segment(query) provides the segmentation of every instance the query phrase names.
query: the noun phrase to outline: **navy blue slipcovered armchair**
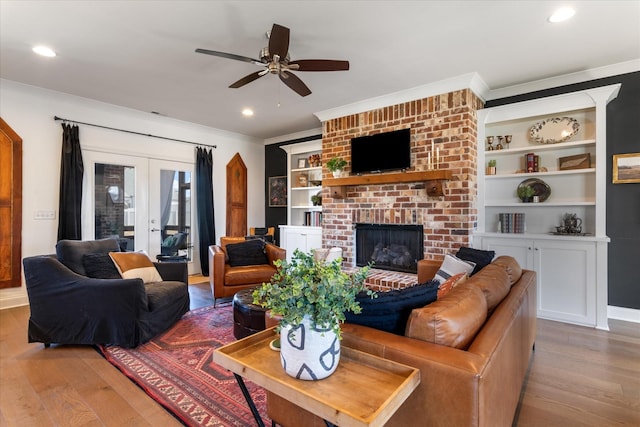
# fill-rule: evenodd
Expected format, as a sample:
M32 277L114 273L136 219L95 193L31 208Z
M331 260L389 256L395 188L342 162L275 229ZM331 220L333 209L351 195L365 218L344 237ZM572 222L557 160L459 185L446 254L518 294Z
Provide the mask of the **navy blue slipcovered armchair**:
M48 255L28 257L23 260L26 283L31 312L28 328L28 342L43 342L47 348L51 343L64 344L100 344L133 347L145 342L169 328L187 312L190 304L187 281L187 263L153 263L161 279L146 283L140 278L122 279L108 252L121 252L116 238L90 241L61 240L56 246L56 255Z

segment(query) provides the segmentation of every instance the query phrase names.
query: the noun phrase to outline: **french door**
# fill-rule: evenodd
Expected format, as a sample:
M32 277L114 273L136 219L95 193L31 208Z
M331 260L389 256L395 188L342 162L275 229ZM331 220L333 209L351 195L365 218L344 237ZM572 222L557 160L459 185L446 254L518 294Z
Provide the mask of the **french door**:
M189 274L199 272L199 266L190 261L198 258L193 252L195 239L193 199L191 195L193 171L193 164L189 163L85 150L83 154L85 169L83 191L83 205L82 234L84 240L117 237L123 250L145 250L153 260L159 253L184 258L189 262ZM179 247L173 248L161 243L171 241L170 237L180 232L186 236ZM173 251L170 255L167 250Z

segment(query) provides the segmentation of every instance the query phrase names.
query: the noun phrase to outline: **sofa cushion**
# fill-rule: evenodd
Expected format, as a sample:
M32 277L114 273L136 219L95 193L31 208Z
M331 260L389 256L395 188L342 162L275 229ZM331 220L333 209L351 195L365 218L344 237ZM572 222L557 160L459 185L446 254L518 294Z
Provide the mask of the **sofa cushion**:
M466 349L482 326L487 318L487 309L486 300L481 289L473 284L471 279L453 288L447 295L433 303L421 308L413 309L407 323L405 335L409 337L460 349Z
M83 254L82 260L87 276L91 278L106 279L120 279L121 277L116 267L108 253L97 253L93 254Z
M467 281L480 289L481 289L485 297L488 311L492 312L495 307L500 303L509 292L511 285L509 277L503 265L491 263Z
M459 284L464 283L468 277L468 273L460 273L451 277L441 284L439 285L438 289L437 298L440 299L450 292L453 288Z
M225 286L243 285L252 284L261 284L270 281L272 276L276 271L275 267L267 264L262 264L260 265L231 267L229 264L225 266L224 280Z
M226 249L228 257L228 264L233 267L255 265L268 264L268 259L265 253L265 242L261 240L250 240L232 244L227 244Z
M350 312L345 313L346 322L366 326L400 335L404 334L406 323L412 310L429 304L437 299L438 282L434 280L403 289L377 293L377 298L372 298L362 291L356 298L360 304L362 311L358 314Z
M59 261L76 273L86 276L86 272L82 258L85 254L117 252L121 250L118 241L113 238L103 239L86 241L72 240L60 240L56 245L56 255Z
M163 280L159 273L145 252L110 252L109 254L120 274L125 279L140 278L145 283L161 282Z
M456 257L463 260L475 263L475 266L473 270L470 274L470 277L486 266L491 263L491 262L495 256L495 251L489 251L477 249L466 247L461 247L456 254Z
M474 263L462 260L450 254L446 254L442 263L434 278L436 280L442 283L452 276L461 273L471 273L475 267Z
M518 262L513 257L504 255L495 259L493 263L497 265L503 266L509 277L510 285L511 287L519 280L522 275L522 269Z

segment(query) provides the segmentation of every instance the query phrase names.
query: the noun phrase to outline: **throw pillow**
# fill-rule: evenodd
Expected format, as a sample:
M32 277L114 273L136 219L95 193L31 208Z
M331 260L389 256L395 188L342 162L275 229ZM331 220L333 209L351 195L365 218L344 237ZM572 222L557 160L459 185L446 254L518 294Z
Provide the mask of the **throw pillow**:
M451 277L441 284L440 284L438 288L437 299L441 299L447 294L456 286L461 283L465 282L468 277L468 273L460 273Z
M144 283L148 283L159 282L163 280L159 273L147 255L142 252L110 252L109 255L116 266L122 278L126 279L137 278L142 279Z
M97 253L93 254L84 254L82 257L82 262L88 277L102 279L120 279L121 277L116 267L108 253Z
M240 266L268 264L268 259L264 250L265 242L258 239L225 245L228 257L228 264L233 267Z
M434 278L436 280L440 283L444 282L451 277L457 274L462 273L471 273L475 267L475 263L467 261L462 260L454 256L455 255L446 254L442 264L441 265Z
M376 298L371 298L364 292L360 293L356 298L362 309L361 313L357 314L350 312L345 313L346 322L366 326L404 336L405 327L411 311L416 308L423 307L437 299L438 283L433 280L428 282L399 290L378 293Z
M473 262L476 264L473 271L471 272L470 276L472 276L491 262L495 256L495 251L488 251L482 250L466 247L461 247L456 254L456 257L463 260Z

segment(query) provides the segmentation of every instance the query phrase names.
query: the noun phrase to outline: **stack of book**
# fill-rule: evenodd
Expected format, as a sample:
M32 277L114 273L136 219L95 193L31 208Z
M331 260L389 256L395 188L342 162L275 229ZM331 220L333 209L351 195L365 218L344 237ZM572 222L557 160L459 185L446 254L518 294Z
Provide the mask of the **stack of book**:
M525 217L525 213L499 213L499 222L498 231L502 233L524 233L526 230Z
M321 226L322 218L322 212L318 211L310 211L306 212L305 213L305 224L303 225L310 226Z

